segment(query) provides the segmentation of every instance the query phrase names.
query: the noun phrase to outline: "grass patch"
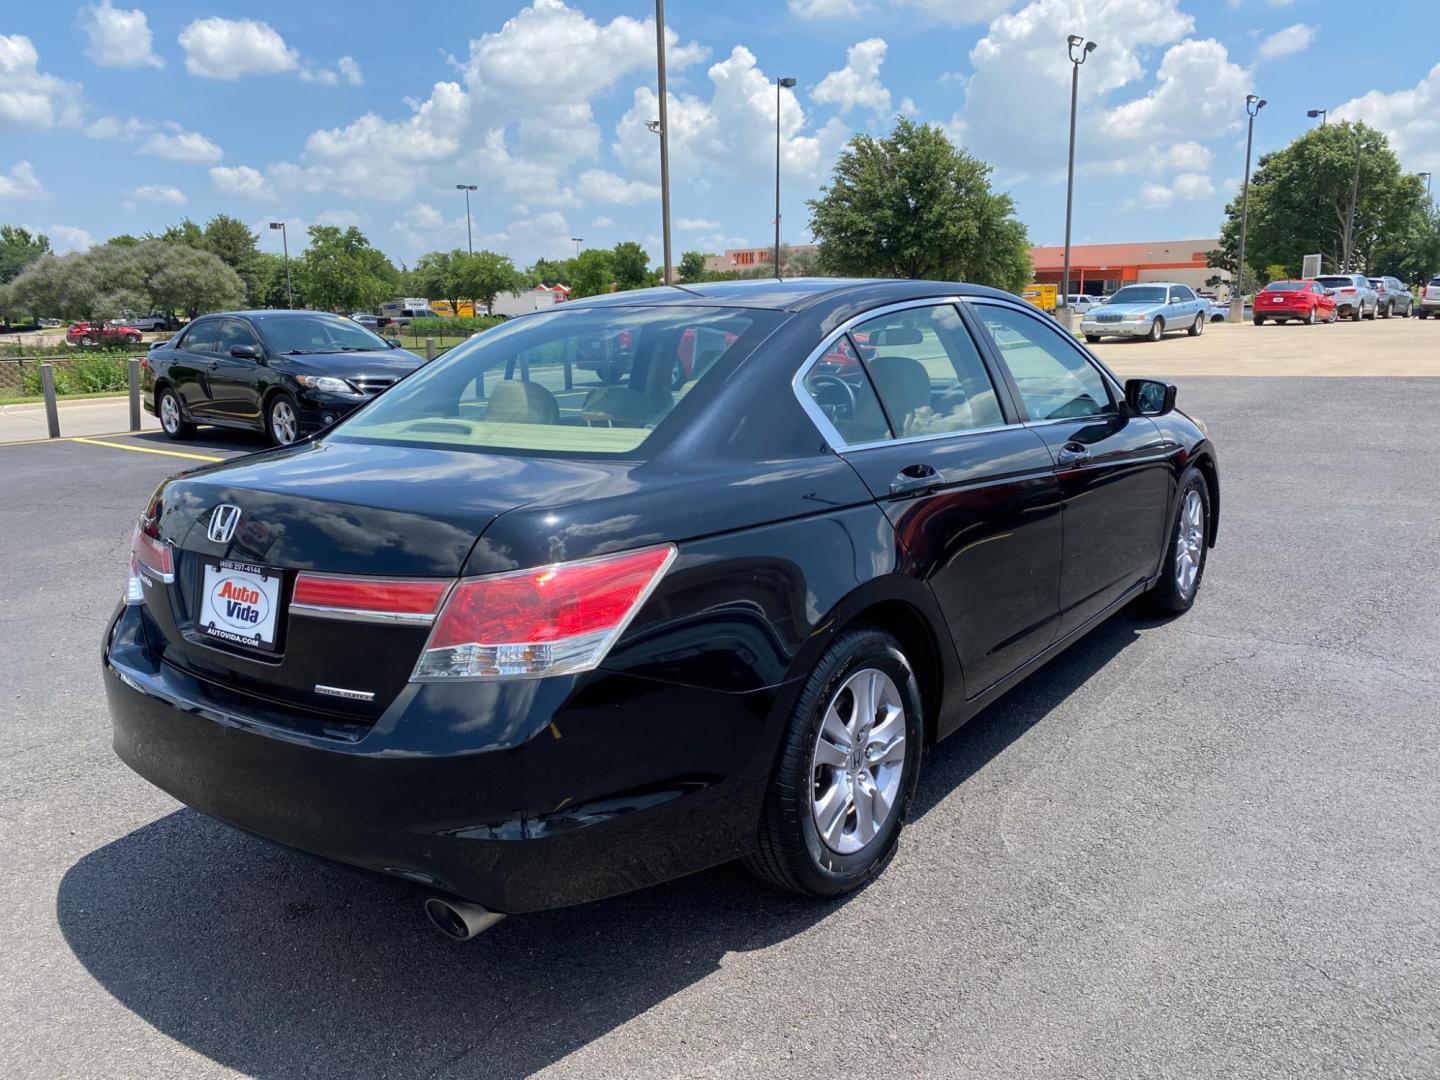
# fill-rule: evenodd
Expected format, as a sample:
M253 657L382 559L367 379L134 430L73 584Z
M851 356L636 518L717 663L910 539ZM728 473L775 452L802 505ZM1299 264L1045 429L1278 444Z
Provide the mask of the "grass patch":
M67 363L53 365L56 396L83 394L128 392L128 357L122 354L97 354L78 355ZM26 365L21 372L21 396L42 395L41 365Z
M31 404L38 404L43 402L43 395L35 394L34 395L0 396L0 406ZM90 392L74 393L66 395L66 400L96 399L122 397L127 395L118 395L112 391Z

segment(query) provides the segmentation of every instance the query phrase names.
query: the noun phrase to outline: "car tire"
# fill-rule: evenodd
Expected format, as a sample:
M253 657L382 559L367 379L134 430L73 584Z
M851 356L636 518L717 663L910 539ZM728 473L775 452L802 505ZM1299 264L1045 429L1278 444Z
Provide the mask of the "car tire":
M1357 305L1352 308L1351 319L1355 322L1360 322L1363 317L1363 305Z
M1371 309L1369 315L1364 317L1372 321L1373 321L1379 316L1378 302L1375 307ZM1363 304L1362 306L1362 314L1363 312Z
M290 445L300 438L299 425L299 410L295 398L287 392L282 391L273 395L266 404L265 413L265 433L269 441L276 446Z
M1429 315L1428 309L1422 308L1416 313L1416 317L1422 320L1428 319Z
M1186 332L1191 336L1199 336L1204 332L1205 326L1205 320L1203 316L1197 314L1192 325Z
M1150 608L1160 614L1179 614L1189 610L1198 594L1207 558L1211 504L1208 482L1198 468L1191 466L1182 474L1178 488L1174 521L1168 535L1167 548L1159 580L1150 595Z
M185 420L179 397L173 389L165 386L157 396L156 413L164 433L171 440L183 440L191 438L195 434L196 424Z
M845 630L825 651L806 681L789 718L761 814L756 851L745 859L747 867L759 877L784 889L815 897L832 897L852 891L874 879L892 859L918 778L924 729L919 688L911 664L892 635L872 626ZM890 792L890 802L878 826L868 835L854 793L879 789ZM846 760L847 741L855 745L857 730L872 752ZM868 684L874 708L868 716L854 708ZM819 821L824 818L836 822L823 835ZM816 760L822 753L835 758L831 763ZM888 726L891 732L877 740L875 734Z
M1393 304L1387 304L1382 312L1377 312L1381 318L1388 319L1392 316L1393 308Z
M1102 339L1100 335L1085 334L1085 340L1090 344L1098 344Z
M1255 315L1252 317L1254 326L1263 326L1266 320L1264 316L1259 315Z
M683 363L681 359L678 358L673 362L670 383L672 391L678 391L683 387L686 380L686 375Z
M1315 325L1317 321L1316 316L1316 312L1313 305L1309 310L1305 319L1305 324L1311 326Z
M1165 325L1163 317L1157 316L1153 322L1147 339L1152 342L1157 342L1161 340L1165 331Z

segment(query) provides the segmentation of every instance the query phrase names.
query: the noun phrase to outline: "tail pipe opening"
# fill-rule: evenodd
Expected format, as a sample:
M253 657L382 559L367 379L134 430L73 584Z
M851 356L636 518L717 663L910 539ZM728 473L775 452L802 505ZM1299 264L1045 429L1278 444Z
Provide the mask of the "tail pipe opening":
M460 900L432 896L424 902L424 910L427 917L438 930L452 939L462 941L470 940L505 918L504 914L492 911L478 904Z

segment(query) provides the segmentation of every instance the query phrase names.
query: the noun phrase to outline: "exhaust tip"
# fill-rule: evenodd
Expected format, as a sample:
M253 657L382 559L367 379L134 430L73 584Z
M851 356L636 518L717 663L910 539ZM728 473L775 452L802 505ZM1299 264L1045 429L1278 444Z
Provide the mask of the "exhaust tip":
M431 897L424 902L424 910L429 921L442 933L453 940L464 941L471 939L502 920L505 916L477 904L438 897Z

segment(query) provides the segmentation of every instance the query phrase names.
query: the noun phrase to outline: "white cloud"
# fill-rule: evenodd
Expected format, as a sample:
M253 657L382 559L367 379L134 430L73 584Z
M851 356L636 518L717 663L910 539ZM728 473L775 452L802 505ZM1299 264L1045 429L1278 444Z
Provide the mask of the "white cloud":
M908 9L928 20L954 26L983 23L1003 14L1015 5L1013 0L920 0L890 0L904 15ZM1080 5L1071 3L1072 9Z
M168 185L145 185L133 189L129 194L135 200L165 204L177 206L185 205L188 200L184 193L174 186Z
M599 216L594 219L591 224L591 228L598 229L603 229L612 228L615 223L611 218L604 216Z
M1198 201L1206 199L1215 194L1217 188L1207 175L1202 173L1184 173L1175 177L1171 185L1145 183L1141 185L1138 200L1138 205L1148 208L1157 209L1167 208L1177 201ZM1128 205L1136 205L1137 200L1130 200Z
M220 166L208 170L215 190L219 194L257 200L273 199L275 193L273 186L258 169L244 165L230 167Z
M692 218L680 217L676 223L677 230L685 232L713 232L722 229L722 223L716 220L701 218Z
M1374 90L1337 106L1330 114L1331 119L1361 121L1385 133L1405 168L1420 171L1440 171L1440 64L1436 64L1413 88L1388 93Z
M53 249L58 255L87 249L94 244L89 232L82 228L52 223L44 232L50 238Z
M282 36L266 23L254 20L232 20L215 17L194 20L181 31L178 40L186 55L185 69L193 75L212 79L231 80L254 74L275 74L297 70L301 64L299 54L287 46Z
M159 69L164 67L164 60L153 51L153 36L145 13L138 9L126 10L113 7L110 0L102 0L98 5L90 5L80 10L79 23L87 38L86 56L101 67L132 68L147 66Z
M37 200L47 198L48 194L39 180L29 162L23 160L16 163L8 173L0 173L0 199L14 199Z
M717 168L748 181L762 168L770 176L775 165L776 97L774 79L759 69L754 56L745 46L736 46L728 58L710 67L711 94L708 102L697 95L672 93L668 102L669 138L672 170L679 176L713 176ZM792 89L781 90L781 159L786 176L803 181L813 181L832 161L849 132L837 116L813 134L806 134L806 113ZM655 138L643 125L658 114L658 98L648 85L635 89L632 105L617 124L614 153L635 171L653 171L658 155Z
M1105 115L1101 127L1104 133L1116 139L1149 140L1162 133L1214 132L1216 125L1235 119L1236 103L1242 101L1253 85L1252 73L1229 60L1227 48L1214 39L1192 40L1179 43L1167 51L1158 69L1155 87L1144 96L1119 106Z
M814 89L811 96L815 101L836 106L842 115L858 106L882 115L889 113L891 100L890 91L880 82L880 69L886 56L887 44L882 38L871 38L851 46L847 51L846 65L841 69L828 73Z
M83 113L83 95L81 85L38 71L38 54L31 40L23 35L0 35L0 128L9 127L45 129L55 126L79 126Z
M326 209L317 214L315 219L317 224L338 227L344 229L352 226L361 227L368 223L370 217L361 211L348 209Z
M139 152L179 162L206 164L221 160L223 152L219 146L199 133L187 131L173 123L166 123L168 134L154 133L140 147Z
M1212 150L1194 141L1185 141L1170 145L1163 153L1163 166L1174 169L1193 172L1207 169L1213 157Z
M864 10L857 0L789 0L788 6L791 13L801 18L814 20L833 19L852 19L860 17Z
M112 116L103 116L93 121L83 129L86 136L95 139L131 141L152 130L152 125L132 117L124 121Z
M657 200L660 196L660 186L640 181L629 181L613 173L596 168L583 172L578 179L577 190L580 197L588 201L612 204L633 204Z
M1261 60L1271 60L1299 53L1307 49L1318 34L1315 27L1302 23L1297 23L1283 29L1265 38L1257 51Z
M512 221L502 231L486 234L476 234L474 247L499 250L509 254L521 265L529 264L539 258L560 259L574 254L574 245L570 237L574 234L563 214L553 210L531 218Z
M1113 148L1099 145L1093 114L1111 94L1143 76L1142 55L1181 40L1194 29L1194 18L1179 9L1178 0L1035 0L1012 14L999 15L969 53L973 72L967 83L964 108L945 127L953 136L960 135L972 151L988 161L1004 161L1012 171L1057 170L1063 178L1071 69L1064 50L1064 34L1071 27L1102 43L1082 67L1079 81L1081 113L1093 117L1084 127L1077 151L1083 157L1108 158Z
M359 63L351 56L342 56L337 63L337 68L340 76L349 86L363 86L363 75Z

